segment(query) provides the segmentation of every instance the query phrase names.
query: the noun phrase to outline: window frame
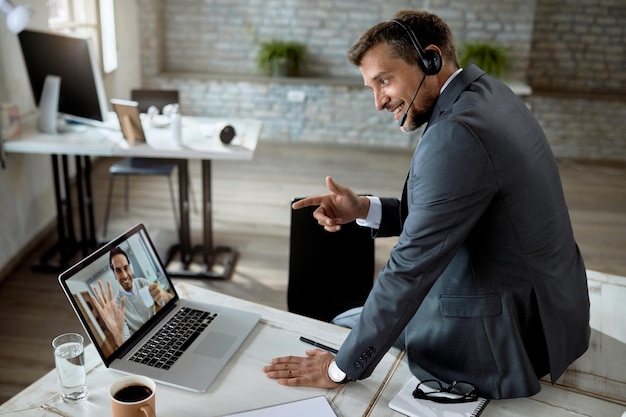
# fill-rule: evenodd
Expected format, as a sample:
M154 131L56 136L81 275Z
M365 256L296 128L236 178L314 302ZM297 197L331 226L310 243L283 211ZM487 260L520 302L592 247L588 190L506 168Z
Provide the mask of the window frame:
M115 24L114 0L48 0L48 24L51 30L56 32L86 36L91 38L96 49L102 71L106 74L113 72L118 68L117 46Z

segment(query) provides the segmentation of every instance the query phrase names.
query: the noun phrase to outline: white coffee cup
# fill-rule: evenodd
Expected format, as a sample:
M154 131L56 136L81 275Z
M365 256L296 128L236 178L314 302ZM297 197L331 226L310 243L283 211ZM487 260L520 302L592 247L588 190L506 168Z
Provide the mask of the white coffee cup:
M151 295L148 286L146 286L139 289L139 294L145 306L148 308L152 307L154 304L154 300Z

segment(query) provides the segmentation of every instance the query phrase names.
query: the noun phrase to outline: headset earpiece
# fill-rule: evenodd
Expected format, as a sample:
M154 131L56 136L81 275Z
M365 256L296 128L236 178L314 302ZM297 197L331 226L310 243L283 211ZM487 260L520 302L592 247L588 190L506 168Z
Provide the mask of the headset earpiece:
M442 62L440 54L434 50L425 50L422 60L423 64L423 69L426 75L436 75L441 69Z
M442 62L441 56L436 50L424 50L421 46L414 32L400 20L393 19L390 21L397 24L404 29L413 45L418 53L420 60L419 59L420 66L426 75L436 75L441 70Z

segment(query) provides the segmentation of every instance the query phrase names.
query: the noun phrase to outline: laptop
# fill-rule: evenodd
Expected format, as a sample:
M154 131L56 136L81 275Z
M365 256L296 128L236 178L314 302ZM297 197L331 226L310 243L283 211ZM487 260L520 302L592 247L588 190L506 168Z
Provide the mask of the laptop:
M260 314L184 299L179 296L159 257L144 225L139 224L100 248L75 265L59 275L59 282L90 339L107 367L125 373L143 375L161 383L197 392L204 392L235 353L260 319ZM106 313L98 308L115 297L117 307L124 305L124 321L121 332L111 331L105 322ZM112 250L114 268L110 267L109 258ZM156 289L157 296L150 295L150 290ZM182 335L176 332L185 331Z

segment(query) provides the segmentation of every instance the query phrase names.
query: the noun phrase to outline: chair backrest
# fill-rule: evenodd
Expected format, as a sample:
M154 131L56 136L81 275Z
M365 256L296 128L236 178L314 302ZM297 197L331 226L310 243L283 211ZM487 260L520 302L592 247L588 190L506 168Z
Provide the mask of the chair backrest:
M166 90L144 89L133 89L131 92L131 100L138 102L138 109L140 113L146 113L148 108L151 106L156 106L161 113L164 106L168 104L179 103L179 94L178 90Z
M339 232L327 232L317 223L312 214L316 207L309 207L297 210L291 210L289 269L289 278L287 294L288 311L329 322L337 315L351 308L363 305L373 285L375 260L374 243L370 229L361 227L354 223L343 225Z

